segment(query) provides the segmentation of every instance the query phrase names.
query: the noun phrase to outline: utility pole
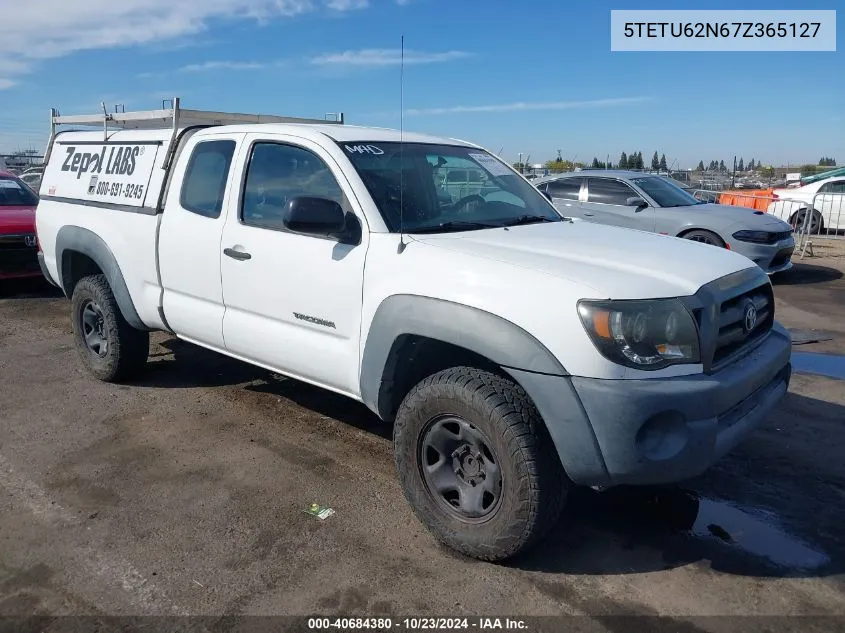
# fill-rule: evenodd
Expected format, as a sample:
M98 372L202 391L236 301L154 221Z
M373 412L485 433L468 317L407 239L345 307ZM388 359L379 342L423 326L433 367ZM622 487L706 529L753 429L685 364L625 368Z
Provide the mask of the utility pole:
M737 165L737 158L738 157L734 156L733 165L733 170L732 177L731 186L732 190L735 186L735 182Z
M522 152L520 152L519 155L519 165L520 173L523 174L524 172L523 164L522 159Z

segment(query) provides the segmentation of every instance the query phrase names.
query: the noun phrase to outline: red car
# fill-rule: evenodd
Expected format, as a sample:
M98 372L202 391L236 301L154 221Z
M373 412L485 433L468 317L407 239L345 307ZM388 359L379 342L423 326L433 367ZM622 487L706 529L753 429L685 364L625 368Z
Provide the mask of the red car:
M38 195L16 176L8 172L0 171L0 281L13 278L40 277L42 273L37 257L37 242L35 224L35 212L38 201Z

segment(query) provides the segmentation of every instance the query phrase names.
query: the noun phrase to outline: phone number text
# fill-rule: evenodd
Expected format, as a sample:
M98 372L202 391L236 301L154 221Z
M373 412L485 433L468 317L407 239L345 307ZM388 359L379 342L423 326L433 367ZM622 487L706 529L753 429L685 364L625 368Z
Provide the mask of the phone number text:
M660 22L625 22L624 32L625 38L668 38L788 38L815 38L822 23L818 22L765 23L757 22L706 23L702 22L690 23Z
M104 181L99 181L96 186L94 194L100 196L105 196L132 199L142 199L144 195L144 185L129 183L112 182Z

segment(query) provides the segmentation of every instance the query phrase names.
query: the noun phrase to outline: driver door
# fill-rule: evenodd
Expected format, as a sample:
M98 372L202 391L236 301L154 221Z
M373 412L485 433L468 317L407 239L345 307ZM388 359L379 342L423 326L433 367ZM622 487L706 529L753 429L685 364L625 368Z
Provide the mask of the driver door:
M316 144L294 136L247 134L239 172L245 174L223 230L221 268L224 304L223 333L226 348L235 355L255 363L348 395L357 393L364 265L369 232L363 229L359 244L340 244L338 240L293 232L283 225L282 212L286 202L297 195L334 199L364 227L364 220L349 183L330 154Z
M627 184L619 180L610 178L590 177L587 181L587 190L586 201L581 203L584 211L585 219L592 220L601 224L654 232L655 228L655 217L654 208L646 205L640 207L628 206L628 199L634 197L642 199L642 196Z

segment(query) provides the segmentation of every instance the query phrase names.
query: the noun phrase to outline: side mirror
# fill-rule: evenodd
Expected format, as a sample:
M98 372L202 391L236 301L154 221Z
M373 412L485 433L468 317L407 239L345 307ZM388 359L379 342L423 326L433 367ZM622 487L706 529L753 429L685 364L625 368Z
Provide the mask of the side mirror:
M540 192L550 201L553 201L553 198L551 194L546 190Z
M641 208L649 206L644 199L638 196L627 197L626 206L636 207L638 211Z
M288 229L295 232L322 237L334 237L345 243L357 243L361 235L356 235L356 227L360 233L360 226L355 218L346 214L340 205L336 201L324 198L303 196L290 199L286 204L283 214L283 225Z

